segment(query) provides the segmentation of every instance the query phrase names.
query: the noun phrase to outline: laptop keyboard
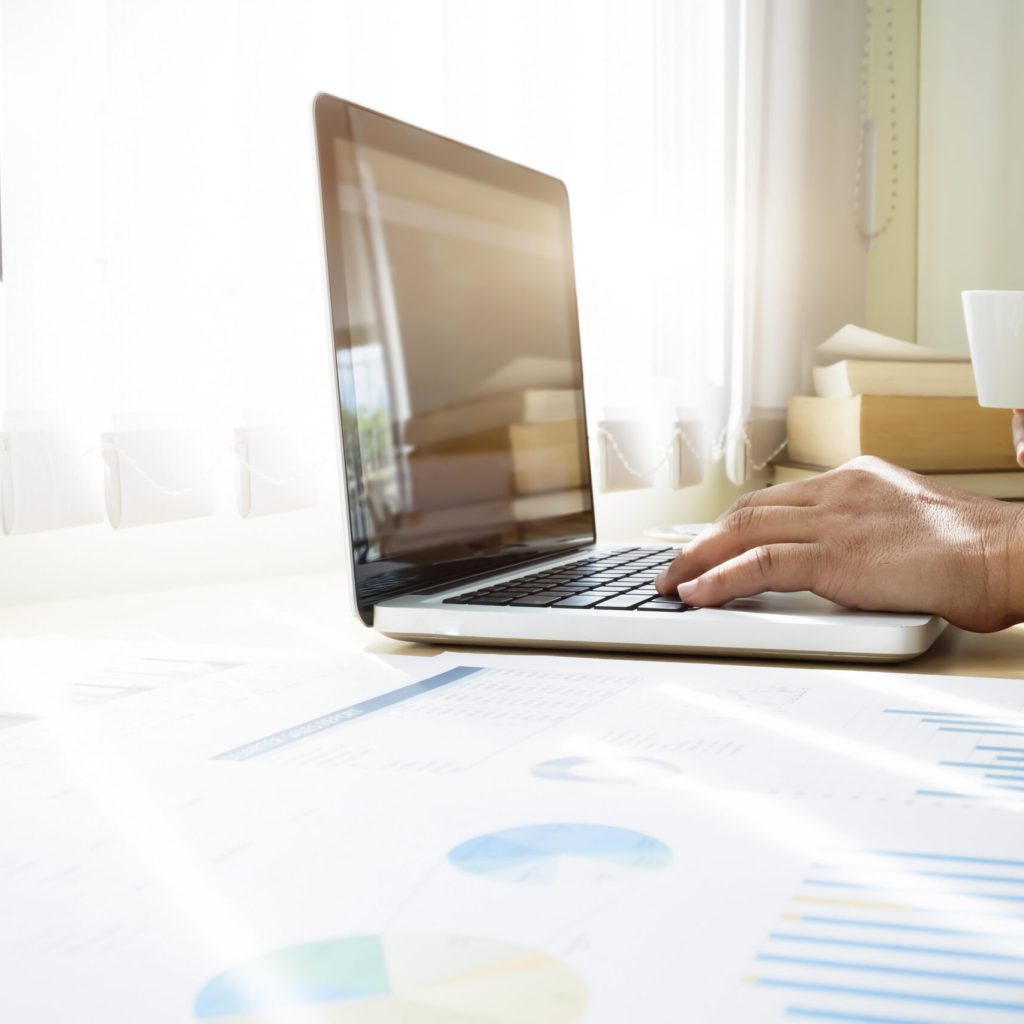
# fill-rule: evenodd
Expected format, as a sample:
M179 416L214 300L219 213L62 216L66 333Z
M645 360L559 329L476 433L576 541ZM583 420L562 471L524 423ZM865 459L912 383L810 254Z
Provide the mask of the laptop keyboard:
M443 603L494 606L551 607L558 608L679 612L691 609L677 599L660 597L652 584L655 575L668 566L678 553L678 548L640 548L616 549L503 582L446 598Z

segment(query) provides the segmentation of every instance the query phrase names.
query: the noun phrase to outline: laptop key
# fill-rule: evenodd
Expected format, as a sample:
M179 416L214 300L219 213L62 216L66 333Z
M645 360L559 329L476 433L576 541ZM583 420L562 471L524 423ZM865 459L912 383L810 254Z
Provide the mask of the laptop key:
M557 602L553 607L560 608L590 608L609 598L610 595L591 593L573 595Z
M527 595L512 600L509 604L513 606L522 606L543 607L555 604L555 603L568 597L569 595L559 592L546 591L544 592Z
M636 608L645 603L650 599L648 594L639 595L634 593L626 593L609 598L594 607L601 609L629 610Z
M677 612L693 610L692 606L687 605L677 600L665 599L667 600L656 600L650 601L637 607L637 611L644 611Z

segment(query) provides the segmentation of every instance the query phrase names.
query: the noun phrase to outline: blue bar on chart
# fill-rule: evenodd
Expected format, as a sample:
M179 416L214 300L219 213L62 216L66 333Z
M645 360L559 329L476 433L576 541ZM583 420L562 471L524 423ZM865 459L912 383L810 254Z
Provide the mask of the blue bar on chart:
M350 723L371 714L379 712L484 671L480 667L457 666L430 678L419 681L378 696L298 724L217 755L214 760L247 761L315 735Z

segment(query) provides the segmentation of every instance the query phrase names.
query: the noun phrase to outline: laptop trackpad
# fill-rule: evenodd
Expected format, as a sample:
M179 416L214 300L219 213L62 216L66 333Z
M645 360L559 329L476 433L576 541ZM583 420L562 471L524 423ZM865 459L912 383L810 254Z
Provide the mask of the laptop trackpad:
M795 618L810 617L820 621L824 617L834 620L840 618L845 619L852 624L858 623L869 624L892 623L894 617L904 620L914 620L925 622L933 617L927 613L872 612L847 609L807 591L792 593L778 593L772 592L752 597L736 599L723 606L721 610L752 612L776 615L791 621ZM913 621L905 621L906 626Z

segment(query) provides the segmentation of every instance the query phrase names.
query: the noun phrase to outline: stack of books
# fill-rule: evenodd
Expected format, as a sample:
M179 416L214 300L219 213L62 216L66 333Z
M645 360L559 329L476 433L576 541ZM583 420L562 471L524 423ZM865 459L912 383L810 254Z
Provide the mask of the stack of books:
M522 357L502 366L458 399L419 410L404 423L402 434L403 486L410 513L403 525L403 539L435 543L440 535L487 528L511 528L515 523L577 515L589 506L586 465L580 454L583 425L583 397L570 362L540 357Z
M813 370L814 396L794 396L788 408L788 457L774 462L773 484L812 477L861 455L872 455L977 494L1011 500L1024 500L1024 472L1016 465L1009 411L979 407L970 359L904 342L848 324L818 348L820 365Z
M462 504L470 491L481 501L582 488L584 469L579 457L579 433L582 420L582 397L577 389L531 389L444 406L411 418L406 425L404 439L411 450L408 463L420 509L440 502L442 508L455 497ZM449 486L444 477L452 476L459 486Z

